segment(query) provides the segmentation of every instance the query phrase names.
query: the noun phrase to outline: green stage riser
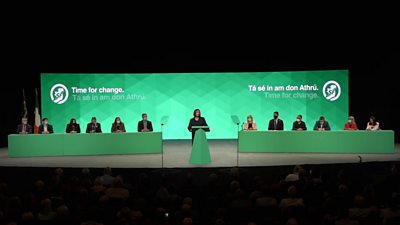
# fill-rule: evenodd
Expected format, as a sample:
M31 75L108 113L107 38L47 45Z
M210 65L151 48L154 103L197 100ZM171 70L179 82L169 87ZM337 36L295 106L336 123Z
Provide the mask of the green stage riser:
M113 133L91 134L67 134L33 135L9 135L8 139L9 143L9 156L12 157L49 156L78 155L94 155L117 154L157 154L162 152L162 136L161 132L151 132L147 133Z
M394 153L394 131L308 131L241 131L239 134L239 152L265 152L288 153L361 153Z

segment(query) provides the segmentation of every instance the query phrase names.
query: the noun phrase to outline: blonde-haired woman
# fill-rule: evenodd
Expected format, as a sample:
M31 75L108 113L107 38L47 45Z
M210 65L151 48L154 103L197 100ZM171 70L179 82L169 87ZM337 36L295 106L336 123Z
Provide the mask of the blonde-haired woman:
M349 115L348 120L345 124L344 126L344 130L358 130L355 120L356 119L352 116L350 116Z
M247 118L246 122L244 124L243 130L247 131L248 130L257 130L257 128L256 124L253 119L253 116L252 115L248 115Z

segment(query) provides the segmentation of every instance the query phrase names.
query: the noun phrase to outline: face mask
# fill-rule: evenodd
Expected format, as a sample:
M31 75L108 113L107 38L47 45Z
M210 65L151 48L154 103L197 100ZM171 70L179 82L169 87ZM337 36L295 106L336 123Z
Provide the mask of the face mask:
M325 121L320 121L320 124L323 124L324 122Z
M279 117L275 115L274 114L274 119L277 119Z
M301 120L302 119L297 119L297 122L300 122Z
M348 123L352 123L352 120L348 120Z
M120 120L115 121L119 124L120 122Z

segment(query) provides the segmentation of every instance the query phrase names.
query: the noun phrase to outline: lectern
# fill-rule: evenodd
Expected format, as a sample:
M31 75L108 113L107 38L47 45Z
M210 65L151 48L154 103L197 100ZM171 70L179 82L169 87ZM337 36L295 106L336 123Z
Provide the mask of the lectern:
M200 165L209 164L211 163L211 158L209 150L208 142L207 140L205 131L206 131L210 130L208 126L192 126L192 129L198 129L195 131L195 135L192 147L192 150L189 162L192 164Z

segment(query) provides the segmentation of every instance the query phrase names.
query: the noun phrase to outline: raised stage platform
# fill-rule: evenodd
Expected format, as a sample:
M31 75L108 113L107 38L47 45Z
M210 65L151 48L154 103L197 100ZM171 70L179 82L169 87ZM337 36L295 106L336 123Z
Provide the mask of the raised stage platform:
M188 164L191 151L191 140L169 140L163 142L163 154L142 154L120 155L103 155L81 156L64 156L42 157L26 157L8 158L8 148L0 148L0 166L17 167L76 167L81 168L85 167L94 168L102 168L108 166L115 168L180 168L203 167L233 167L237 166L241 167L264 166L291 165L302 164L324 164L347 163L367 162L380 161L400 161L400 144L396 145L394 153L378 154L343 154L319 153L237 153L237 140L209 140L209 144L212 161L212 164L201 166Z

